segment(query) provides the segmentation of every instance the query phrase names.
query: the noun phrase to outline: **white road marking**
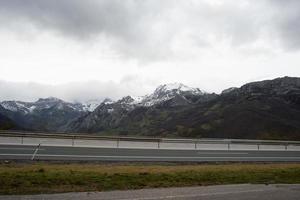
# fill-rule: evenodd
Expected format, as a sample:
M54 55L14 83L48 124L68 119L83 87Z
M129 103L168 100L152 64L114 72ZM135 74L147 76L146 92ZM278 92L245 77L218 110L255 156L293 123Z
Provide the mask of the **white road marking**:
M216 152L197 152L197 154L202 154L206 155L204 154L217 155L224 155L222 154L226 155L228 154L239 155L246 155L250 153L242 152L243 153L235 152L218 152L220 153Z
M142 158L149 159L250 159L275 159L295 159L300 160L300 156L298 157L253 157L191 157L163 156L107 156L87 155L70 155L56 154L58 155L52 154L38 154L35 156L40 157L62 157L81 158L131 158L144 159ZM0 154L0 156L32 156L32 154Z
M8 148L0 147L0 150L35 150L35 148ZM39 151L42 150L46 150L44 149L39 149Z

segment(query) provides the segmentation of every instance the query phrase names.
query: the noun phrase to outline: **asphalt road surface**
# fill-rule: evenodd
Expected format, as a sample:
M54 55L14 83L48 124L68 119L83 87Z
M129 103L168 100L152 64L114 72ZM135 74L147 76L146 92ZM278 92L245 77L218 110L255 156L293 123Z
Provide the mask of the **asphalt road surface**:
M243 184L241 185L233 185L197 187L166 188L158 189L149 189L125 191L99 192L91 192L73 193L57 194L27 195L0 196L0 200L30 200L28 199L35 200L73 200L77 199L84 200L165 200L206 200L256 200L299 200L300 194L300 185L257 185Z
M166 161L175 162L195 162L218 161L300 161L300 151L283 150L275 151L274 150L270 151L236 150L232 151L224 150L191 150L177 149L179 150L171 149L153 149L109 148L80 147L46 146L41 145L39 148L35 145L0 145L0 159L3 160L7 159L22 160L62 160L67 161L71 160L82 161L157 161L162 162Z

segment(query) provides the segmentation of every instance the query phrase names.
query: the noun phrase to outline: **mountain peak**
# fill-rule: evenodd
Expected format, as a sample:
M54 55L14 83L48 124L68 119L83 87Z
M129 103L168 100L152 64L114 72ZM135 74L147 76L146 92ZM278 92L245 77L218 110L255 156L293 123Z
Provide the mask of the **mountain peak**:
M49 97L45 98L40 98L36 101L39 102L61 102L62 100L58 98L54 97Z
M141 104L145 106L149 106L169 100L179 96L187 101L186 96L190 95L198 96L206 94L204 92L197 88L195 88L189 87L181 83L176 82L174 83L164 84L159 86L155 89L154 93L151 94L146 96L145 97L141 102Z
M102 103L106 104L110 104L115 102L113 100L109 98L105 98L102 102Z
M164 94L168 93L172 93L174 92L178 94L180 93L189 92L195 95L201 95L205 93L198 88L193 88L185 85L181 83L175 82L176 83L171 83L165 84L158 86L154 92L154 94L158 94L157 95L164 93Z
M156 89L154 93L169 92L174 91L178 93L179 92L192 92L194 94L203 94L204 92L197 88L193 88L185 85L181 83L175 82L174 83L170 83L161 85L158 87Z
M174 83L170 83L161 85L156 89L159 90L174 90L189 91L194 89L194 88L189 87L181 83L175 82Z
M132 97L128 95L129 96L126 96L119 100L118 102L122 104L131 104L135 101Z
M98 99L91 99L86 101L82 103L81 103L83 111L87 111L92 112L102 103L105 103L109 101L108 98L104 99L103 101Z

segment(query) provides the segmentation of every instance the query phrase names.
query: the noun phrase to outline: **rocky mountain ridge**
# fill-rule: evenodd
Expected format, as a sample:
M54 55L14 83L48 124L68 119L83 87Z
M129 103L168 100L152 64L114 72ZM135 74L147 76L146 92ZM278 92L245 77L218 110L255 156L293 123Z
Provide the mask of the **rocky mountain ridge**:
M207 93L196 88L191 88L179 83L161 85L151 94L140 97L127 96L115 101L107 99L92 108L80 103L69 103L56 99L41 99L34 103L14 102L4 102L0 104L3 108L0 114L20 127L33 130L50 131L92 133L106 135L136 135L166 137L195 137L218 138L277 139L287 139L300 140L300 78L292 77L284 77L270 80L248 83L239 88L231 88L224 90L221 94ZM18 113L13 109L19 108Z
M129 112L137 107L150 106L161 103L167 100L177 97L192 94L196 96L203 93L198 89L188 87L182 84L165 84L157 88L153 94L148 95L141 97L135 97L127 96L117 101L107 98L102 101L96 100L92 100L81 103L80 102L70 103L54 97L45 98L41 98L34 102L12 101L2 101L0 104L4 109L3 114L16 123L17 127L22 127L29 130L50 131L60 131L73 130L70 128L76 119L79 120L83 115L87 120L92 116L97 116L93 113L109 113L118 118L118 112ZM99 119L94 122L93 124L98 123ZM103 120L102 124L106 119L101 118Z

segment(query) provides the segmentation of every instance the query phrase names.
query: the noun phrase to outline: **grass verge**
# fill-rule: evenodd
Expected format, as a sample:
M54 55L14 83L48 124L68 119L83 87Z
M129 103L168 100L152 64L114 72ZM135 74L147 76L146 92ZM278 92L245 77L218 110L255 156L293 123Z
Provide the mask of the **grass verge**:
M0 164L0 194L30 194L49 193L70 192L93 191L119 190L163 187L190 186L225 184L254 183L272 184L277 183L300 183L300 164L233 164L215 165L211 164L195 165L148 165L144 166L140 164L129 165L123 164L118 165L98 164L58 164L37 163L33 164Z

